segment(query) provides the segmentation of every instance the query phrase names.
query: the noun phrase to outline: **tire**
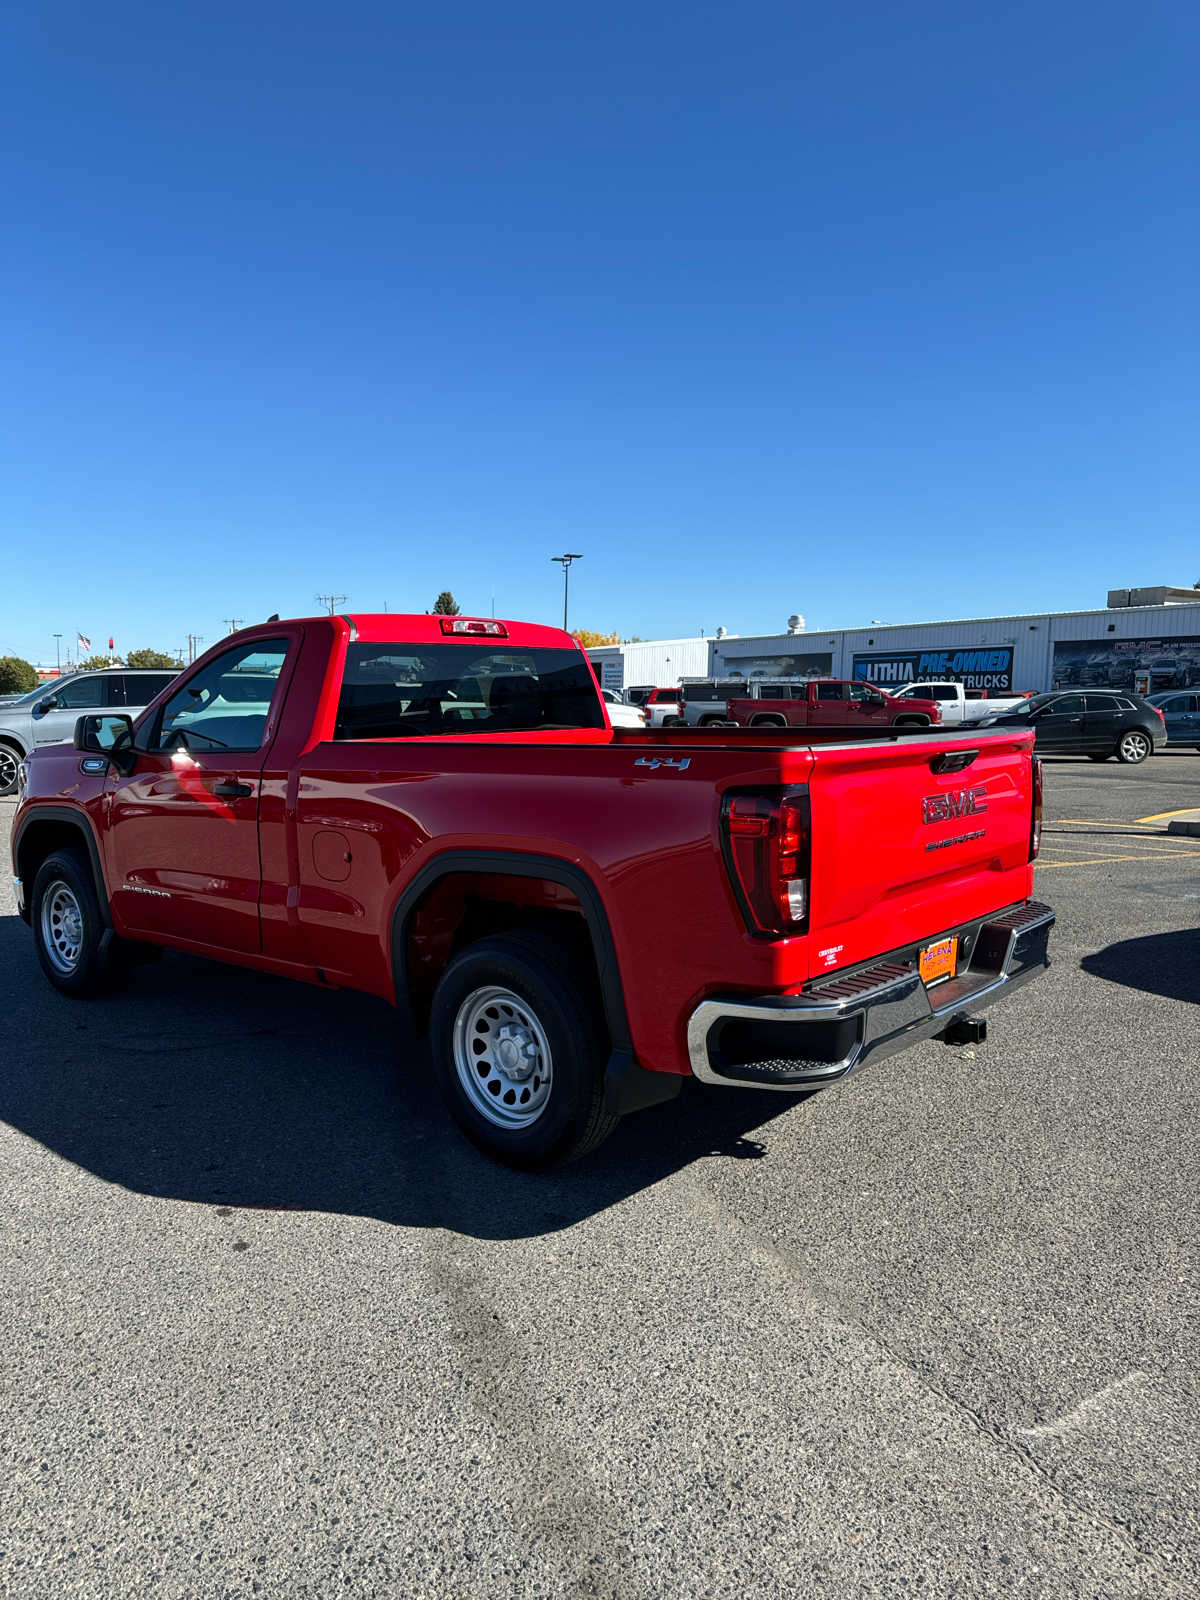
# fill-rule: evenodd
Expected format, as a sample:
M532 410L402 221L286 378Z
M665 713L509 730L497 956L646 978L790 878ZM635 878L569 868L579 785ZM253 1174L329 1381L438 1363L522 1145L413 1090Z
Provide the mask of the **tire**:
M1112 752L1107 753L1089 753L1088 759L1097 763L1103 763L1111 759Z
M665 728L683 727L687 725L684 718L676 716L669 716L664 718L662 725Z
M1126 731L1119 739L1116 752L1118 759L1125 764L1141 764L1151 753L1153 747L1151 737L1140 729L1135 728Z
M434 1069L452 1115L467 1138L492 1159L517 1168L537 1171L577 1159L607 1139L620 1119L604 1109L604 1067L610 1047L594 968L560 940L539 932L514 932L482 939L462 950L446 969L434 995L430 1028ZM505 1061L498 1051L508 1045Z
M81 851L67 848L53 853L43 862L34 879L30 909L30 922L38 959L49 982L62 993L75 997L91 998L111 988L120 966L112 957L113 936L107 932L95 891L90 863Z
M17 787L19 766L23 758L21 752L13 745L6 743L0 743L0 797L5 797L14 793Z
M896 718L893 726L900 727L926 727L930 726L928 719L920 716L910 716Z

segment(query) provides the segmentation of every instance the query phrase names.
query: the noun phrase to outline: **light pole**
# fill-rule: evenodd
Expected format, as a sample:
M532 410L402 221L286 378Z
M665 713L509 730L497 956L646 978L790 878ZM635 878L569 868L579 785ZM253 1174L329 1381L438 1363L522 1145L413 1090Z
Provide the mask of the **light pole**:
M60 643L62 635L61 633L55 633L54 635L56 642L56 674L61 677L61 647Z
M563 569L564 581L563 631L567 631L568 623L569 569L570 565L574 560L582 558L581 553L567 553L550 559L561 564Z

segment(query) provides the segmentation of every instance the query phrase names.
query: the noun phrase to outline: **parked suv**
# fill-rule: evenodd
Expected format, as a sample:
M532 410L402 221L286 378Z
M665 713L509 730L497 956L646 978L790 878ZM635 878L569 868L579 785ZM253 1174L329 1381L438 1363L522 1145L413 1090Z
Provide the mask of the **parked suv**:
M1137 765L1168 742L1163 710L1136 695L1089 690L1083 693L1075 691L1043 693L1032 697L1022 705L983 719L979 726L1031 726L1035 731L1038 754L1080 754L1100 763L1115 755L1124 763Z
M72 741L78 716L89 712L120 711L135 717L177 676L174 671L113 668L82 672L60 677L17 700L0 705L0 797L16 791L19 762L37 746Z
M1167 731L1167 741L1169 745L1193 745L1200 751L1200 691L1182 692L1168 691L1150 696L1147 703L1162 713Z
M640 707L644 712L647 727L656 728L681 725L683 705L680 688L668 688L636 686L625 691L625 698L627 702Z

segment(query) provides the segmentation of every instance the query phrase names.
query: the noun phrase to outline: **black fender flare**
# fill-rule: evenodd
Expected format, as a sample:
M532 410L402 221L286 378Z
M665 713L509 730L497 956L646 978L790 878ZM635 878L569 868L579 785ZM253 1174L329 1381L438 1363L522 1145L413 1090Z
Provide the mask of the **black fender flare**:
M516 851L469 849L450 849L435 856L408 883L394 905L390 922L390 954L396 1006L410 1027L414 1022L406 957L408 927L416 907L436 883L449 875L467 873L548 879L569 889L579 901L596 960L602 999L612 1048L605 1072L606 1101L610 1112L621 1114L670 1099L678 1093L683 1078L673 1073L651 1072L641 1067L634 1057L615 944L603 900L592 878L579 866L556 857Z
M21 845L30 827L43 822L65 823L78 832L88 852L100 912L107 932L111 934L113 927L107 889L104 878L98 842L92 822L85 812L72 807L39 804L26 811L13 835L12 853L14 864L24 880L24 873L21 867ZM28 894L25 903L25 913L28 917ZM32 878L27 889L32 892Z

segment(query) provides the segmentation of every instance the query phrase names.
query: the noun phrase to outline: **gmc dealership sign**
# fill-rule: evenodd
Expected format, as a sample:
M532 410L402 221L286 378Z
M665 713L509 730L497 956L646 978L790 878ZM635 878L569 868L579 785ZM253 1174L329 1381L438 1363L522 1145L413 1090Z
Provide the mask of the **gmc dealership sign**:
M1013 648L1006 646L951 650L916 650L883 654L866 654L853 656L853 677L885 688L910 682L959 681L969 690L1010 691L1012 687Z

